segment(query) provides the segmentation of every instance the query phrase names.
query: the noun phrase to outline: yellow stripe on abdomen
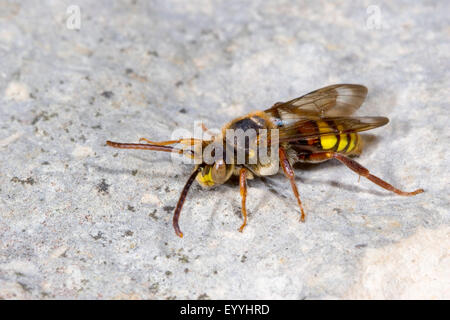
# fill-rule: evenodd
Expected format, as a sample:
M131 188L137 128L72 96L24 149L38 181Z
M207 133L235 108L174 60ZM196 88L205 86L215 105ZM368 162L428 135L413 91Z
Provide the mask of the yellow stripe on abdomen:
M343 150L347 147L348 143L347 134L340 134L339 144L337 150L338 152ZM341 133L344 129L343 126L339 125L340 126L337 126L338 129Z
M349 145L346 151L348 153L354 150L357 144L357 134L355 133L351 133L348 135L350 142L349 140Z
M321 136L320 137L320 142L323 149L331 149L336 145L338 138L333 134L329 134ZM324 121L317 121L317 125L320 133L329 133L335 131Z

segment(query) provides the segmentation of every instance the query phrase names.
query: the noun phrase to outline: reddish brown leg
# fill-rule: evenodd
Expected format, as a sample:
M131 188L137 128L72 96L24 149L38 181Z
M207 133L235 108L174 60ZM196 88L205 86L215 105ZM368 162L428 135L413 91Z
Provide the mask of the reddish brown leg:
M183 237L183 234L180 229L178 221L179 221L179 218L181 211L189 190L196 177L200 171L202 167L203 166L199 166L190 176L183 189L174 212L173 219L173 226L176 234L181 238Z
M201 126L203 131L206 132L210 130L203 124L203 123L202 121Z
M370 174L369 170L364 167L352 159L341 154L337 153L333 153L328 155L330 155L338 160L344 164L353 171L359 175L364 177L383 188L390 191L402 196L412 196L424 192L424 189L418 189L412 192L405 192L398 189L391 185L385 181L371 174Z
M240 226L239 231L242 232L247 223L246 201L247 190L246 179L246 170L245 168L241 168L239 174L239 178L240 192L242 200L242 208L241 208L244 221L242 225Z
M216 136L216 134L215 134L208 129L202 122L201 125L203 132L207 133L208 135L212 137L212 138Z
M286 177L290 180L291 186L300 208L301 214L300 220L303 222L305 221L305 215L304 210L302 205L297 187L295 183L295 178L294 171L291 166L287 158L286 152L281 146L279 149L279 153L280 163Z

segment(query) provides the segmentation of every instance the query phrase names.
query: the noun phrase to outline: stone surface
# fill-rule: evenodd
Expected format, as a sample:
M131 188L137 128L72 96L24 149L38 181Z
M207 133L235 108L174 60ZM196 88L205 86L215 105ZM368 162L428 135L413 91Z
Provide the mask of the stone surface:
M0 0L0 298L199 299L252 298L256 299L405 298L450 299L449 221L449 139L448 121L450 50L449 1L378 1L375 7L368 1L250 1L171 1L28 1ZM410 199L392 195L358 176L337 163L297 167L297 181L308 217L305 224L298 223L298 210L287 181L280 175L263 180L250 181L248 193L249 225L242 234L236 230L241 223L239 190L236 181L208 191L195 186L190 193L179 223L186 237L176 238L170 221L181 189L192 167L172 160L167 154L106 148L105 140L136 142L141 137L162 141L181 128L194 131L194 121L202 119L209 128L217 128L233 118L333 83L360 83L369 87L369 96L358 115L387 115L391 123L366 134L366 150L358 160L374 173L409 191L422 186L427 192Z

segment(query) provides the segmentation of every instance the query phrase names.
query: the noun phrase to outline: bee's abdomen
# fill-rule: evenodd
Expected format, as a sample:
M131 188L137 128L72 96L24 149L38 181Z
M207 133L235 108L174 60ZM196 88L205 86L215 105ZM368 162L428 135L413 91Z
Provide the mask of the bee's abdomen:
M318 138L318 142L321 149L325 151L331 151L350 154L356 152L360 144L360 136L356 133L343 133L341 134L331 134L323 135ZM344 128L337 124L333 121L315 121L318 128L319 132L329 132L331 129L335 131L343 131Z
M315 162L312 157L310 160L309 154L317 152L317 150L335 152L351 155L352 154L359 154L361 150L361 137L356 133L348 133L334 134L331 133L312 138L308 138L291 143L291 145L299 157L297 161L311 161ZM303 134L308 134L344 131L342 127L331 120L327 121L317 120L318 121L312 120L297 129ZM308 148L309 145L312 148Z

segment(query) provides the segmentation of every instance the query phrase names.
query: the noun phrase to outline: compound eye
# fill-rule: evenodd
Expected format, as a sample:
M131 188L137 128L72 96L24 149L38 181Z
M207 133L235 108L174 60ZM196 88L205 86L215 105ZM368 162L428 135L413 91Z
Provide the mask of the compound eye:
M212 179L217 183L223 183L225 180L227 173L227 167L224 161L223 160L219 160L215 162L212 168Z

